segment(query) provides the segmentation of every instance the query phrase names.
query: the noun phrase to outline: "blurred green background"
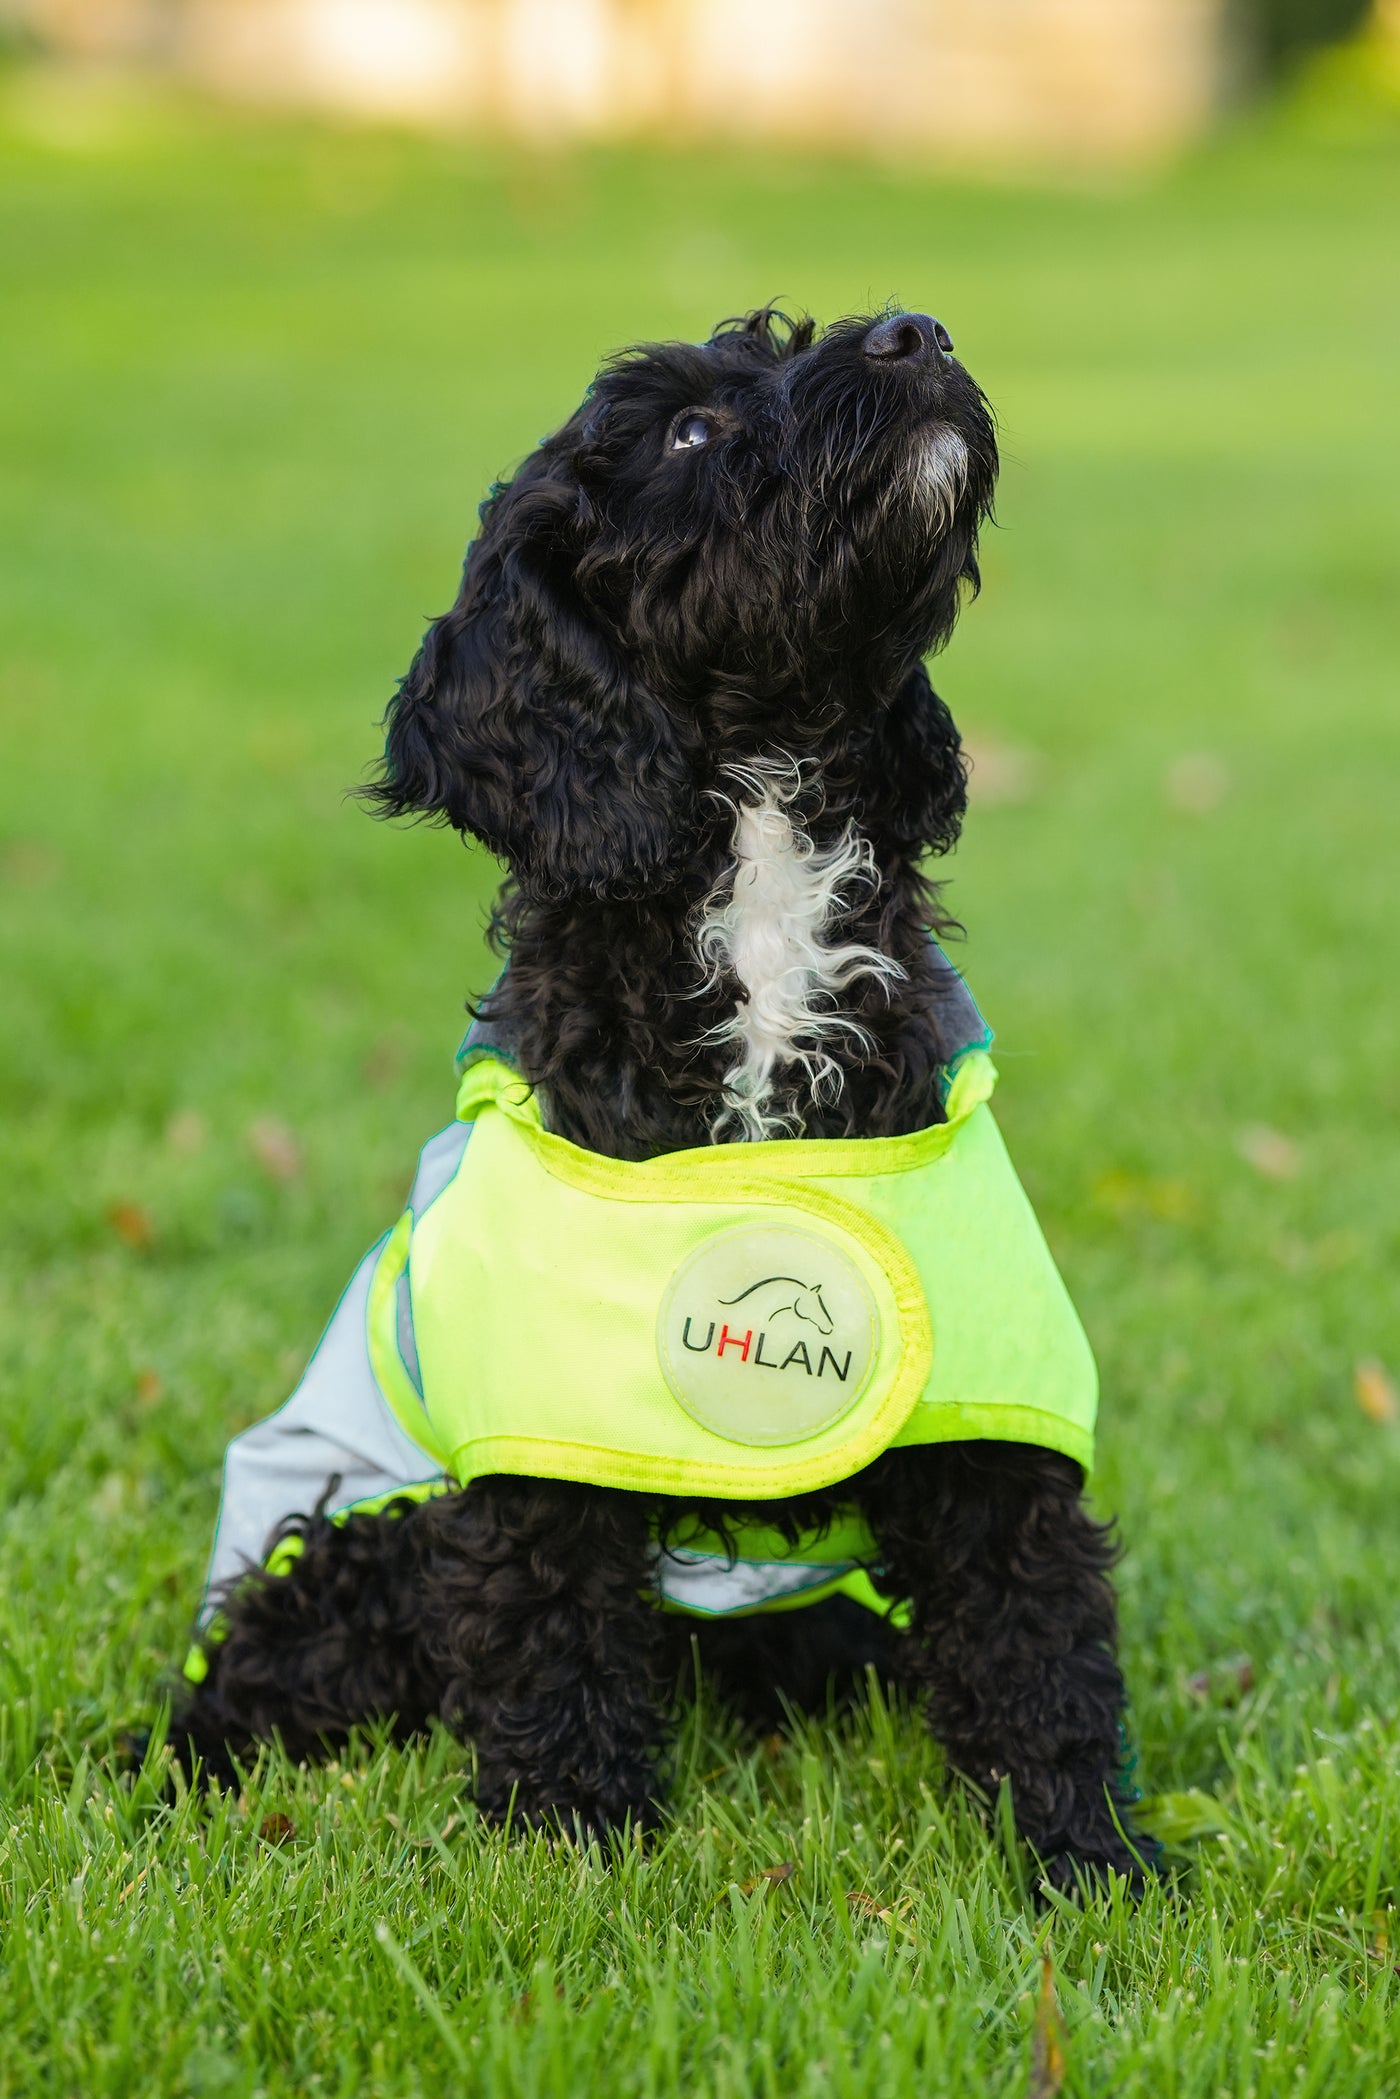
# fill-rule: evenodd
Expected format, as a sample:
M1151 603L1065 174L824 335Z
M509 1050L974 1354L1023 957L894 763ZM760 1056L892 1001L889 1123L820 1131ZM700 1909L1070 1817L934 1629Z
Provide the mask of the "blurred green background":
M1400 1487L1400 1120L1397 536L1400 138L1380 102L1333 78L1239 124L1169 173L1032 189L764 151L542 153L247 118L167 94L13 74L0 86L0 734L0 1145L0 1792L16 1832L67 1806L31 1862L0 2090L135 2087L280 2090L340 2059L311 2053L294 2073L276 2021L245 2057L208 1948L184 1955L162 2013L131 1976L160 1974L161 1926L116 1908L137 1838L112 1834L114 1733L148 1714L195 1605L227 1436L285 1397L357 1256L395 1215L419 1144L447 1119L463 999L490 979L480 933L495 870L446 835L376 827L345 795L377 753L377 719L429 616L448 603L479 498L579 397L603 351L638 337L694 335L770 297L827 318L897 298L940 314L1000 413L1006 467L981 595L936 673L978 761L951 897L970 934L958 957L998 1033L1002 1122L1100 1354L1105 1391L1099 1502L1123 1516L1125 1650L1146 1787L1253 1797L1262 1833L1213 1887L1228 1930L1274 1906L1298 1925L1285 1959L1363 1996L1378 1975L1370 1920L1393 1902L1400 1808L1394 1572ZM133 1960L118 2043L109 1998L77 1990L70 1880L96 1856ZM1157 1984L1129 1974L1094 2048L1115 2090L1165 2091ZM1245 1981L1240 2045L1281 2021L1280 2091L1310 2047L1267 1961ZM1332 1759L1347 1806L1274 1854L1297 1759ZM195 2017L229 2078L202 2086L187 2059ZM1002 2088L980 2026L969 2041L969 2089ZM429 2023L376 2087L412 2090ZM350 2090L369 2055L341 2031ZM556 2089L515 2065L500 2089Z

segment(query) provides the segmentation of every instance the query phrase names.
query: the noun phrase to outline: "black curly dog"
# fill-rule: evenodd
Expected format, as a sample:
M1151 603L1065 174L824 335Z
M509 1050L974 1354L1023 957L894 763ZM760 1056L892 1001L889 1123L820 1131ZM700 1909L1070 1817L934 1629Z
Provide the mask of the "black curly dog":
M432 626L389 712L385 766L369 794L380 812L441 818L509 862L494 928L510 962L488 1012L540 1094L550 1126L583 1147L632 1160L735 1135L732 1022L747 987L697 954L696 916L734 866L733 780L777 757L798 783L791 811L817 851L847 837L869 841L867 869L837 912L842 938L879 950L902 974L854 974L816 1060L797 1041L766 1089L775 1126L819 1137L911 1132L939 1120L947 992L926 935L950 925L920 864L956 841L965 805L965 766L954 724L923 669L978 580L976 547L998 466L991 416L940 324L918 313L851 320L821 335L765 309L702 345L651 345L608 362L581 407L484 505L455 606ZM1078 1466L1040 1447L977 1442L892 1451L837 1488L743 1511L543 1479L487 1476L438 1500L344 1521L297 1519L305 1550L285 1575L251 1574L226 1600L227 1630L177 1721L176 1738L215 1772L276 1734L294 1759L314 1759L375 1715L407 1734L439 1718L474 1745L483 1814L596 1834L654 1820L679 1643L759 1725L879 1665L915 1690L952 1765L989 1796L1008 1780L1019 1827L1059 1887L1110 1867L1139 1883L1139 1853L1126 1839L1111 1537L1084 1509ZM843 1599L757 1620L675 1621L648 1600L655 1538L695 1512L712 1528L746 1515L796 1536L857 1503L878 1539L880 1584L912 1607L907 1635Z

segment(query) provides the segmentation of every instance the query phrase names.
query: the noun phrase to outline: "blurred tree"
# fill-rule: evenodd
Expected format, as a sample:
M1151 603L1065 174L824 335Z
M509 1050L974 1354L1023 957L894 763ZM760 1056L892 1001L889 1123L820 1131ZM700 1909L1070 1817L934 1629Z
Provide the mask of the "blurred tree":
M1358 28L1371 11L1371 0L1233 0L1233 9L1239 32L1253 65L1265 74L1274 74L1321 45L1344 38Z

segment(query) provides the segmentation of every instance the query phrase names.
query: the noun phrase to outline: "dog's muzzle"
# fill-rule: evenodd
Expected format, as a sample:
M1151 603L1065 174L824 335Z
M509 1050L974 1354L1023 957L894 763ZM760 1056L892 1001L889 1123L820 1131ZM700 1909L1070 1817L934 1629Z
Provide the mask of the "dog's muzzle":
M881 363L923 364L953 351L953 338L941 321L922 313L901 313L884 319L870 329L861 347L866 357Z

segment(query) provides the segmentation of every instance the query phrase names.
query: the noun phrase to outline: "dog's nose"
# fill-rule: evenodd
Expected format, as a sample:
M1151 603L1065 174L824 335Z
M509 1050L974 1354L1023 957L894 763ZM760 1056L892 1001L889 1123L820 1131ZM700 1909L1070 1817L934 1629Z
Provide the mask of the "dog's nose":
M862 348L868 357L881 362L916 362L926 360L933 352L947 353L953 350L953 340L944 325L933 317L919 313L900 313L878 322L866 335Z

